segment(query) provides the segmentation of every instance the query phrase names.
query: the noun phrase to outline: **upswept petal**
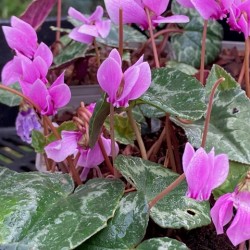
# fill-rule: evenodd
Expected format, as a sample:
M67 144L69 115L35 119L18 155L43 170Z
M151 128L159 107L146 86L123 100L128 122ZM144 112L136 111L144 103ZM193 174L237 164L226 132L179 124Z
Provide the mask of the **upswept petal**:
M47 82L46 77L46 76L48 72L48 67L46 62L39 56L35 58L32 63L33 68L35 68L38 75L38 76L39 77L35 76L40 79L44 82Z
M22 31L15 29L11 27L3 26L2 28L6 39L9 46L11 48L30 58L32 58L36 49L36 47L35 46L31 46L30 42L29 37L28 35L23 33Z
M151 72L149 64L147 62L143 62L138 66L140 70L139 73L139 75L133 87L128 96L128 97L130 100L134 100L138 98L147 91L147 90L150 86L151 82Z
M79 27L73 29L72 30L69 34L69 36L70 38L79 42L85 43L88 44L92 43L94 39L94 37L92 36L81 33L77 30L79 30Z
M79 25L78 32L79 32L83 34L85 34L91 36L98 37L98 33L97 29L95 25L84 24L80 26Z
M119 53L117 49L112 49L109 55L109 58L113 58L118 64L121 68L122 65L122 61Z
M135 1L133 0L125 0L121 1L113 0L104 0L107 12L108 12L109 16L111 19L115 24L119 24L119 9L122 8L123 10L123 23L125 24L130 23L134 23L138 24L144 28L145 29L147 29L148 25L147 19L144 8Z
M101 21L101 20L103 16L103 8L101 6L97 6L96 9L89 18L89 21L92 22Z
M112 58L108 57L107 59L103 61L103 62L99 68L97 74L97 78L99 83L101 87L108 95L108 101L112 103L116 100L116 94L119 88L123 75L120 65Z
M53 83L50 88L52 88L59 85L64 84L64 73L65 72L61 73Z
M30 89L30 92L26 95L30 98L42 109L40 110L45 110L47 107L47 102L46 98L49 94L45 84L39 79L37 79L33 84Z
M4 85L9 85L18 82L20 77L21 76L23 72L22 71L22 67L20 58L16 56L14 56L14 58L6 64L4 66L2 70L1 77L2 81Z
M210 197L204 197L203 190L205 185L209 185L208 180L209 182L208 177L210 173L209 163L208 156L204 149L203 148L199 148L195 153L193 157L188 165L184 171L188 185L188 189L187 196L194 199L199 200L206 200Z
M89 18L86 17L81 13L74 8L72 7L70 7L68 11L68 15L73 18L79 21L80 21L85 24L89 24L90 23Z
M169 3L169 0L142 0L143 4L157 15L161 15L165 10L166 12L167 7Z
M153 21L153 23L159 23L157 24L162 23L186 23L190 21L189 17L184 15L173 15L171 16L166 17L158 16L156 20L155 18Z
M111 25L111 20L106 20L102 21L99 21L95 22L95 25L97 30L99 34L102 38L106 38L108 35L110 31Z
M229 171L229 160L227 155L225 154L220 154L214 157L214 166L212 172L212 178L213 182L211 188L214 189L221 185L226 179L228 175Z
M52 99L52 101L54 105L54 110L58 110L57 109L62 107L69 103L69 102L71 98L71 92L69 86L65 84L62 84L51 87L48 91Z
M132 65L135 66L139 66L142 62L143 64L144 55L143 55Z
M233 197L231 193L226 193L228 194L223 195L218 199L213 207L210 212L211 217L216 229L217 233L217 234L221 234L225 231L223 231L223 227L228 223L229 223L232 218L233 214Z
M179 4L185 7L190 8L194 8L194 6L191 0L176 0Z
M187 170L187 168L189 164L195 153L195 151L191 144L188 141L185 146L184 152L182 158L182 163L184 172L188 171Z
M130 93L134 86L139 76L140 68L137 66L131 66L133 67L129 67L124 73L123 83L121 85L123 84L121 91L117 97L115 106L120 107L118 106L123 106L127 107L129 99L127 98L126 98ZM119 90L118 91L119 93Z
M222 10L219 5L215 0L192 0L192 2L195 8L204 19L207 20L211 18L219 19L223 17L224 17L224 12L223 14Z
M35 52L34 56L35 58L37 57L41 57L47 65L48 69L51 65L53 60L53 55L51 51L47 45L42 42L43 43L40 43L36 51Z
M250 239L250 207L246 207L239 205L236 215L234 218L232 223L226 232L230 240L234 246L235 246L245 241ZM248 199L250 198L249 196Z
M60 140L55 141L49 144L44 148L48 158L52 159L56 162L60 162L64 160L69 156L73 154L73 155L78 151L77 148L78 147L77 142L79 136L79 132L67 131L62 131L62 139Z

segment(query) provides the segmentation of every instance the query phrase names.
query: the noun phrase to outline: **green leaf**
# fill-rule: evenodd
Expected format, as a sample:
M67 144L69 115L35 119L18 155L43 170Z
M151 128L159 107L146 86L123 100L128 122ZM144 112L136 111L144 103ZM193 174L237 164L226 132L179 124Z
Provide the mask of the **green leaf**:
M134 144L134 140L136 139L134 131L125 112L122 112L124 113L114 115L114 126L115 140L119 142L120 143L127 145L130 144ZM110 119L106 119L105 122L105 126L109 131L110 129Z
M137 246L136 250L187 250L189 249L185 244L174 239L173 239L166 237L162 237L160 238L154 238L147 240L143 242L138 246Z
M249 134L250 126L250 102L245 93L240 86L225 70L215 64L211 71L208 79L206 89L207 87L206 93L209 93L214 82L221 77L227 79L222 83L221 83L215 94L211 116L205 149L208 151L213 147L215 148L216 154L223 153L227 153L230 160L246 164L250 164L250 132ZM201 137L204 127L204 118L203 118L191 124L184 124L181 122L173 119L173 121L184 129L191 144L196 147L200 147L201 141Z
M199 81L193 77L183 73L177 70L164 68L160 68L152 71L152 82L150 87L146 93L140 98L141 102L151 105L163 111L172 115L177 116L184 119L192 120L196 120L202 117L206 109L205 100L205 92Z
M0 89L0 103L4 104L8 106L12 107L20 105L21 101L21 98L19 96L2 89ZM20 91L20 85L17 83L7 86L15 90Z
M85 56L85 54L89 48L89 45L74 41L69 38L67 34L66 36L62 37L61 40L63 47L62 49L58 55L54 57L54 64L53 68L57 67L61 67L66 66L66 65L71 63L76 60Z
M77 129L76 124L72 121L68 121L64 122L58 127L55 129L57 130L60 135L62 131L73 131ZM51 133L46 137L47 141L47 143L49 143L53 141L57 140L57 139L53 133L53 132Z
M222 195L228 193L233 192L241 180L243 178L247 175L246 174L250 167L249 165L245 165L240 163L230 161L230 170L226 180L224 183L213 191L213 194L216 200L218 198Z
M122 182L118 180L104 179L95 179L91 180L84 185L77 187L74 192L74 185L70 176L66 174L52 173L48 174L35 172L29 173L16 173L1 167L0 172L0 202L1 206L0 215L0 242L1 248L9 249L16 244L17 248L23 246L27 245L27 249L73 249L105 227L109 218L113 217L116 208L122 196L124 190L124 186Z
M196 13L192 11L187 10L179 5L176 1L173 1L172 6L172 10L174 14L182 14L190 16L190 22L181 25L183 29L182 33L175 34L171 36L171 44L175 53L177 61L189 64L197 68L200 66L200 61L201 45L203 28L204 22L203 18ZM213 20L209 20L208 25L206 43L206 52L205 63L207 64L212 63L216 59L220 52L221 46L221 42L223 38L223 29L221 24Z
M44 153L44 148L46 145L46 139L44 135L44 134L39 131L35 130L33 130L32 133L32 142L31 144L33 148L34 148L37 153Z
M106 101L107 97L105 93L96 103L94 111L90 120L89 131L89 137L90 135L89 141L89 145L90 147L94 147L95 144L98 139L99 135L101 132L102 127L106 119L110 112L110 104Z
M189 64L182 63L174 61L168 61L166 67L167 68L173 68L178 70L186 74L191 75L195 75L198 71L198 70Z
M188 186L184 180L180 185L156 204L150 211L151 218L160 226L164 228L173 228L177 229L183 227L188 230L210 224L210 206L208 202L198 202L193 199L189 199L185 195ZM128 181L134 184L137 190L144 193L148 202L154 198L177 178L178 174L174 173L161 165L135 157L127 157L120 155L116 158L115 166Z
M124 49L137 50L142 44L143 43L147 41L147 37L144 35L139 31L127 25L123 25L123 43ZM112 23L111 28L109 35L105 38L98 37L97 39L96 39L99 43L104 44L110 47L119 47L119 26L113 24Z
M135 192L129 194L122 198L113 218L108 222L108 226L78 248L85 250L100 250L111 249L128 250L132 248L140 242L143 238L145 234L149 218L149 214L148 205L144 195L139 192Z

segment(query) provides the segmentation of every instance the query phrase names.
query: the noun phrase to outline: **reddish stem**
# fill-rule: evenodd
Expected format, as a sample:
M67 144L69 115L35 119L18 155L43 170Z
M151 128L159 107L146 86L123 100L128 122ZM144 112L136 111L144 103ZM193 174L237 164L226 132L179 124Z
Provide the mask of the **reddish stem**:
M56 26L57 24L56 38L56 42L59 42L60 40L60 36L61 20L61 14L62 4L62 0L58 0L57 7L57 21Z
M205 60L206 43L207 28L208 24L208 20L204 20L204 24L203 31L201 49L200 70L200 81L204 86L205 81L204 80L204 76Z
M122 59L123 53L123 39L124 41L123 34L123 10L121 7L119 10L119 53Z
M154 39L153 28L150 15L149 10L147 7L145 9L146 11L149 28L149 30L152 46L154 57L156 68L160 68L160 65L157 51L156 44Z

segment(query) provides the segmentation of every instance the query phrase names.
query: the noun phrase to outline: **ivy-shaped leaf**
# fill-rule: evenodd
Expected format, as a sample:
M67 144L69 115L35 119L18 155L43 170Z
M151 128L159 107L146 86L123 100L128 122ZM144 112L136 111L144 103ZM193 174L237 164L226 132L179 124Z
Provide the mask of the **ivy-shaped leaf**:
M214 147L217 155L218 153L227 153L230 160L246 164L250 164L250 132L249 134L250 126L250 102L245 93L240 86L225 70L214 64L207 81L206 88L207 97L215 81L221 77L225 77L225 81L221 83L215 94L207 138L206 143L206 150L209 151ZM204 127L204 118L201 119L191 124L185 124L177 120L172 118L175 123L184 129L191 144L196 147L200 147L202 134Z
M37 153L44 153L44 147L45 147L47 143L46 142L46 136L45 138L44 134L37 130L33 130L32 133L32 142L31 144L33 148L34 148Z
M208 202L198 202L193 199L190 199L185 196L187 189L187 185L184 180L180 185L158 202L150 211L150 216L154 221L155 223L164 228L173 228L177 229L183 227L188 230L210 224L210 206ZM148 202L154 198L177 178L179 175L158 164L135 157L127 157L120 155L116 159L115 166L128 181L135 185L136 189L144 193Z
M102 179L94 179L89 181L84 185L77 187L74 191L74 185L70 176L66 174L53 173L16 173L7 169L0 168L0 202L1 206L0 215L0 249L13 249L14 245L17 249L24 247L24 249L73 249L107 226L107 221L112 217L124 191L124 185L120 180Z
M183 32L179 34L175 34L171 36L171 44L175 53L177 61L189 64L197 68L200 66L200 60L201 46L203 27L204 21L201 16L193 10L191 11L181 6L174 0L171 8L174 14L183 14L189 16L190 20L187 24L182 24ZM223 37L223 29L221 25L217 21L211 20L208 23L206 43L206 55L205 60L206 64L212 63L220 53L221 46L221 42Z
M134 192L124 196L121 200L113 218L108 222L108 226L101 231L83 244L78 248L84 250L107 250L114 249L125 250L129 250L141 242L145 234L148 223L149 215L148 204L143 193L138 192Z
M206 109L205 100L205 92L199 81L195 79L195 78L175 69L161 68L152 71L152 82L150 87L144 95L139 99L138 104L145 103L143 104L148 104L166 113L185 119L192 120L196 120L202 117ZM144 113L147 112L146 107L144 107Z

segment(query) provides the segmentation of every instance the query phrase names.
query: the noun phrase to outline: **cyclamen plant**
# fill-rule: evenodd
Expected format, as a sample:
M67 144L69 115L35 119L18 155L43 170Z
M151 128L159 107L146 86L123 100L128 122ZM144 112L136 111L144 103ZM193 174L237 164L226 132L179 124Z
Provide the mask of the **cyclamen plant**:
M247 227L250 218L249 199L249 176L250 152L248 135L250 102L248 98L249 78L249 1L228 0L216 1L176 0L171 4L177 6L180 13L166 13L169 0L104 0L105 6L110 19L104 17L105 10L99 5L90 17L71 7L68 12L70 17L80 22L66 36L74 45L86 44L86 51L94 49L97 65L96 80L104 93L98 102L87 105L82 101L70 121L55 125L55 115L70 102L71 94L65 75L66 66L75 62L75 58L57 68L55 57L49 47L43 43L38 43L36 32L30 24L16 17L11 17L11 27L4 26L3 30L9 47L15 51L15 57L3 67L1 89L21 97L20 110L16 122L17 134L43 156L46 167L45 173L30 173L18 174L0 167L0 248L45 249L188 249L189 243L182 239L180 227L189 230L213 224L217 234L226 234L233 246L242 250L250 237L250 232ZM214 64L206 80L204 75L205 47L208 20L227 18L230 28L244 33L246 42L244 70L246 91L221 67ZM201 44L200 59L201 66L199 79L172 68L165 67L166 62L159 60L160 51L169 38L169 32L177 36L185 32L185 24L195 17L181 14L187 12L185 7L195 9L205 21ZM130 29L129 37L135 30L126 24L137 25L147 36L141 50L137 49L138 56L127 44L125 29ZM150 145L141 125L144 118L157 120L161 125L154 137L155 141ZM168 237L144 239L146 233L156 225L178 233L178 238L173 233ZM115 29L114 24L118 25L116 45L109 46L109 32ZM141 53L146 46L152 50L154 63L147 61L147 56ZM176 126L183 127L188 140L177 137ZM173 23L182 23L182 29L173 27ZM156 33L159 24L164 25L162 30ZM154 157L159 163L164 157L164 164L154 163ZM149 216L153 222L148 228ZM19 91L12 87L18 85ZM166 148L166 155L161 154Z

